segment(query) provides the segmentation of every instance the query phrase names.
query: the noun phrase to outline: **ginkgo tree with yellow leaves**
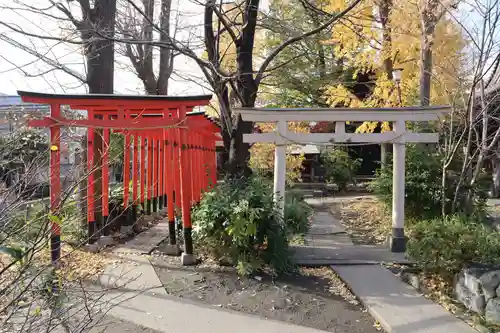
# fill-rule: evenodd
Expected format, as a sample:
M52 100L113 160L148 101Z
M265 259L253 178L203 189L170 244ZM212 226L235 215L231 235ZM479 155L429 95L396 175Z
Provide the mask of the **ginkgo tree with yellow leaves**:
M367 0L354 9L349 18L344 19L336 26L328 43L334 45L334 52L346 65L356 69L354 76L361 72L373 72L372 91L368 98L360 100L343 84L332 85L326 89L325 95L330 105L350 107L386 107L418 104L421 60L420 58L422 29L421 8L425 1L415 0ZM459 84L457 72L460 71L464 48L466 44L457 23L450 19L446 15L442 15L436 24L432 42L433 66L430 100L432 104L449 104L449 98ZM340 0L331 0L327 9L330 13L343 9L347 2ZM377 129L378 123L364 123L357 128L357 132L373 132ZM402 70L399 96L392 74L395 67ZM382 124L382 132L390 129L389 124Z

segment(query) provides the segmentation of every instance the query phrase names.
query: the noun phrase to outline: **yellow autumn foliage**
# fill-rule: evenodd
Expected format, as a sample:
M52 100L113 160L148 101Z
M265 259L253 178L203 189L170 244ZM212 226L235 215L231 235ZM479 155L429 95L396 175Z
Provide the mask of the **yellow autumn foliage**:
M251 146L250 167L257 172L263 174L272 173L274 169L274 159L275 145L268 143L256 143ZM286 172L287 182L290 183L296 182L301 180L301 176L302 164L304 160L304 154L296 155L292 155L288 153L286 157L287 158L286 165ZM287 128L291 131L301 133L309 133L309 124L298 122L290 122ZM271 132L275 130L275 125L271 123L258 123L257 125L261 130L263 132ZM291 145L287 147L288 152L292 149Z
M378 6L382 0L364 0L356 8L333 29L332 38L328 43L333 43L336 56L341 57L346 65L357 69L354 76L359 72L375 71L373 95L364 100L359 100L343 84L327 87L326 92L326 98L332 106L341 105L354 108L365 107L388 107L400 105L395 83L389 79L383 68L384 59L393 59L394 68L402 69L401 90L401 105L413 105L418 104L418 99L420 71L420 48L421 28L419 8L419 0L393 0L387 26L390 30L390 36L392 41L389 45L382 40L383 32L378 17ZM450 104L449 97L459 84L460 72L463 56L463 51L466 43L460 31L460 27L452 20L444 16L437 25L433 42L433 67L431 93L431 104ZM330 2L325 10L332 12L343 10L350 1L338 0L326 0ZM365 123L356 130L360 132L371 132L375 129L377 124L371 124ZM383 124L383 130L389 130L388 124Z

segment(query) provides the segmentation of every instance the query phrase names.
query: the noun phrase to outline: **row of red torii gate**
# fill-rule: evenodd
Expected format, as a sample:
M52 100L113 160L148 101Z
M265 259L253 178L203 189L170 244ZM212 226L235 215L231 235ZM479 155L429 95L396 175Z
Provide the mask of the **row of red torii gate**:
M212 188L216 183L216 144L220 139L220 127L202 112L193 112L194 107L208 105L212 95L181 97L159 96L88 95L68 95L46 94L17 91L24 102L50 105L50 116L30 121L29 126L50 128L50 175L51 243L52 263L57 264L61 255L61 222L60 216L61 208L60 149L61 127L83 127L87 129L87 202L88 246L96 245L101 237L109 237L111 225L109 206L109 152L111 131L124 135L123 192L124 213L130 217L123 223L130 225L137 222L138 210L149 216L165 208L168 220L170 252L178 252L175 221L177 211L181 211L184 242L182 260L184 264L194 264L190 210L193 204L199 202L202 193ZM87 117L83 119L68 119L61 110L62 105L74 110L87 111Z

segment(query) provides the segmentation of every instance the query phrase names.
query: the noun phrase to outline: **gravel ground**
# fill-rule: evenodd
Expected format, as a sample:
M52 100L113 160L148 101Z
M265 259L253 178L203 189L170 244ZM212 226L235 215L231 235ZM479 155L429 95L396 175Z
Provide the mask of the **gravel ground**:
M153 255L152 262L160 279L169 294L179 297L202 303L264 317L275 320L306 326L331 332L342 333L375 332L380 331L374 325L374 320L363 308L342 282L338 279L330 268L303 268L296 274L275 281L271 276L261 275L247 278L238 276L232 268L207 264L203 264L195 267L181 267L178 258L173 258Z
M161 332L147 328L116 318L112 316L107 316L94 326L92 328L88 333L123 333L127 332L132 333L161 333Z

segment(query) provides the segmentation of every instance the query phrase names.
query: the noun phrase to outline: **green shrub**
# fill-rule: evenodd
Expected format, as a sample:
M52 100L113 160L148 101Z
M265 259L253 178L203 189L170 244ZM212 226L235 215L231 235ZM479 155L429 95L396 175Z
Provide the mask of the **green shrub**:
M486 264L500 264L500 233L491 230L481 224L473 222L461 216L450 216L443 219L424 220L416 223L412 229L408 244L408 253L424 270L437 272L448 277L452 277L454 273L458 272L465 264L475 262Z
M405 212L407 216L429 218L440 216L441 212L441 200L442 196L441 185L441 159L439 154L423 147L408 145L406 153L405 196ZM392 188L393 184L392 179L392 162L390 162L388 167L378 171L376 179L371 183L370 187L374 194L390 208L392 205Z
M286 226L279 216L273 202L272 190L268 183L257 177L253 177L248 180L227 180L213 191L205 194L200 203L193 210L193 236L198 243L218 259L227 259L236 264L240 274L247 275L268 265L276 275L289 271L292 267L288 251L288 242Z
M442 202L443 198L442 179L442 155L435 149L420 145L407 145L405 167L405 213L407 217L421 219L438 217L442 215ZM465 185L460 186L458 194L458 203L454 213L462 213L483 221L486 215L486 194L484 182L480 177L480 182L476 183L476 188L472 189L473 198L472 207L465 205L468 189ZM392 204L392 196L393 178L392 161L389 161L389 166L378 171L376 179L370 184L370 189L380 200L390 208ZM461 169L460 163L454 163L448 171L444 196L445 201L445 214L452 213L451 207L460 173L452 169Z
M347 151L336 148L327 148L321 152L321 164L325 171L325 178L327 182L336 184L340 190L346 190L348 184L353 181L355 175L361 165L362 159L352 159L349 155Z
M302 197L296 194L287 194L285 197L285 212L284 216L286 225L290 233L295 234L304 234L307 232L309 225L309 219L312 213L312 208L304 201Z

